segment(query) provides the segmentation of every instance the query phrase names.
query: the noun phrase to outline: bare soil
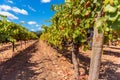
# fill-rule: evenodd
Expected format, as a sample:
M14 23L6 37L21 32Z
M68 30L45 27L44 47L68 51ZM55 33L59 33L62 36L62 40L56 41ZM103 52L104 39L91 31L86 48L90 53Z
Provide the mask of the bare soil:
M75 80L73 73L74 75L73 65L71 59L71 54L68 52L62 52L65 54L58 53L58 51L54 49L42 41L30 41L26 46L26 48L21 49L20 45L18 45L18 47L15 53L13 53L17 55L9 57L8 57L10 53L12 53L9 49L5 49L5 45L4 47L1 47L0 45L0 50L2 50L1 52L0 53L1 57L0 55L0 60L2 60L0 64L0 80ZM102 57L101 67L100 71L100 75L99 80L120 80L120 47L112 46L109 48L104 48L104 53ZM78 54L79 58L80 76L80 80L87 80L89 71L90 58L91 50L89 50L85 52L80 50L81 51L79 55ZM8 54L5 56L2 54L7 54L6 53ZM7 59L5 58L7 56Z

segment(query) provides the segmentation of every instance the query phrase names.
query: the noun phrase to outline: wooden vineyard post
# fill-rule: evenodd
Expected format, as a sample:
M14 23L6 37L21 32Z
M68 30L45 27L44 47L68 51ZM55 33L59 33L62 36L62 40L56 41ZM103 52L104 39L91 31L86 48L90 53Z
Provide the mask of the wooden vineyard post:
M102 33L98 33L98 28L95 27L94 30L93 43L92 50L91 59L90 68L88 80L98 80L99 76L99 72L101 59L102 51L103 47L103 43L104 35L102 31Z

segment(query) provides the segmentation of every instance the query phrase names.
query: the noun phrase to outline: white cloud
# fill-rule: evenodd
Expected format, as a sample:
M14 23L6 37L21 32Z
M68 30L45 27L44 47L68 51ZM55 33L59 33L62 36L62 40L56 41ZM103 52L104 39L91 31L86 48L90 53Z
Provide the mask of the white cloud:
M51 0L41 0L42 3L47 3L51 2Z
M36 24L36 27L39 27L41 25Z
M13 4L13 2L14 1L8 0L8 4L9 3Z
M36 12L36 10L29 5L28 4L28 8L33 11Z
M12 22L11 21L7 19L8 22Z
M42 30L40 31L45 30L41 27L39 27L38 30Z
M42 30L41 26L40 28L39 26L38 30Z
M11 7L7 5L0 5L0 10L6 10L4 11L11 10Z
M28 23L29 25L33 25L38 24L34 21L29 21Z
M28 12L26 10L17 8L18 7L13 7L12 10L13 11L17 13L23 14L24 15L28 15Z
M21 23L25 23L25 21L20 21Z
M31 31L35 31L35 29L31 29Z
M4 11L0 11L0 14L6 16L10 19L12 20L16 19L20 19L19 18L12 14L8 12Z
M0 5L0 10L8 11L12 11L16 13L19 13L24 15L28 15L28 12L26 10L17 8L18 7L11 7L7 5Z

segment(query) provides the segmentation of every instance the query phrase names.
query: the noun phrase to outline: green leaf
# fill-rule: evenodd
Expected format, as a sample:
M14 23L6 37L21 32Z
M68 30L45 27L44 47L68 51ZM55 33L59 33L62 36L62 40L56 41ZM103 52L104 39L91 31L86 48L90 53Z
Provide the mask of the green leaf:
M83 51L87 51L88 50L88 46L86 44L83 49Z
M108 20L112 21L116 21L118 19L119 15L119 13L117 12L115 13L111 13L108 19Z
M102 27L98 27L98 33L102 33L103 32L103 28Z
M81 39L81 41L82 43L86 42L86 39Z
M110 35L109 33L109 39L111 40L113 38L111 33Z
M102 19L103 18L98 18L95 23L95 27L99 28L100 27L101 27L103 23L101 22L103 22Z
M86 23L85 26L85 28L89 28L90 27L90 23Z
M80 14L80 10L77 9L75 12L72 12L76 15L79 15Z
M117 8L112 6L110 4L106 5L106 7L104 9L105 12L114 13L117 9Z
M104 4L108 4L110 0L104 0Z
M66 3L72 1L70 0L65 0Z
M14 38L10 37L7 39L11 42L15 42L16 40Z
M109 31L110 29L107 27L105 27L105 31Z
M112 29L116 30L120 30L120 21L118 21L114 22L111 26L112 26Z

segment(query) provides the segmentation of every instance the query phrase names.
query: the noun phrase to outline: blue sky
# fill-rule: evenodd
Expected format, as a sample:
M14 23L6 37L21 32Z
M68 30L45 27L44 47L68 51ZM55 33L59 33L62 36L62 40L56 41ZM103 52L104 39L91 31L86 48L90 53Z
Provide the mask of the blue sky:
M50 19L54 14L54 12L50 9L52 4L59 4L64 3L64 0L0 0L0 14L5 15L7 16L7 20L10 21L14 22L20 24L18 23L24 22L23 26L24 26L30 30L33 31L37 31L41 29L41 25L50 25L50 23L46 22L46 20L50 20Z

